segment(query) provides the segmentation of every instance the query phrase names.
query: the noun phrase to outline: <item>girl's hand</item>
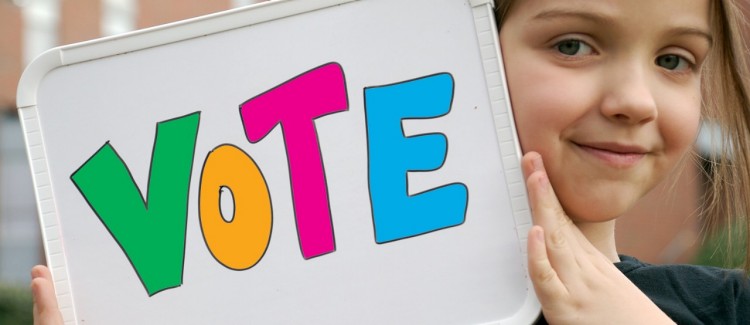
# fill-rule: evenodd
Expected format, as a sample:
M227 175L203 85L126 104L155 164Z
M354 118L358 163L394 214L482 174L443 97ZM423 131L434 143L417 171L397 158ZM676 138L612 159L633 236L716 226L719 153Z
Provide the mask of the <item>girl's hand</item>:
M63 324L63 320L57 303L51 274L48 268L42 265L38 265L32 268L31 273L32 278L31 283L31 287L33 298L33 309L34 325L54 325Z
M673 324L670 318L665 314L644 294L614 266L610 260L593 246L564 212L550 184L540 156L537 152L529 152L522 158L522 165L526 178L534 225L530 230L528 236L528 262L529 272L545 318L551 324Z

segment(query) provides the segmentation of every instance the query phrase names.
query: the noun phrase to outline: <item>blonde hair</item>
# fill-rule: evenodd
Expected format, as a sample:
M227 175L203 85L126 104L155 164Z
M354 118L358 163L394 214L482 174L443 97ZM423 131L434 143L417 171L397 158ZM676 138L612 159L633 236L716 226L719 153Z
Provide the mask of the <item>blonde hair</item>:
M705 222L707 233L711 234L723 227L729 228L727 246L729 251L733 250L732 243L738 236L745 250L743 267L746 271L750 270L750 241L748 237L750 226L748 219L750 212L750 62L747 42L742 33L747 24L738 5L735 0L711 0L710 22L714 41L712 48L704 64L702 74L702 87L703 99L702 116L703 120L712 122L721 127L722 135L717 144L720 149L707 158L711 165L711 172L708 177L702 212ZM495 13L498 31L515 1L511 0L495 0Z
M750 270L750 243L747 239L750 226L747 219L750 212L750 117L749 84L750 72L747 43L742 34L742 29L746 23L737 4L731 0L712 1L711 28L714 35L714 45L704 68L703 89L704 119L715 123L721 127L722 135L720 146L721 150L708 160L712 163L712 172L709 176L704 213L708 232L713 233L722 226L728 228L727 248L730 253L733 249L732 244L738 235L740 241L744 240L745 258L743 263L745 270Z

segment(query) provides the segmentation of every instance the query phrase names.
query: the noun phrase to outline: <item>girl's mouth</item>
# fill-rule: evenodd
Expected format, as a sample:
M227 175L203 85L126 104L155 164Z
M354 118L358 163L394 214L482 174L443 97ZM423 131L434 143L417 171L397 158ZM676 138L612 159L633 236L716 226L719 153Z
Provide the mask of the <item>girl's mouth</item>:
M634 166L638 163L648 154L648 150L638 146L625 145L616 143L581 143L573 142L573 144L584 152L594 157L615 168L628 168Z

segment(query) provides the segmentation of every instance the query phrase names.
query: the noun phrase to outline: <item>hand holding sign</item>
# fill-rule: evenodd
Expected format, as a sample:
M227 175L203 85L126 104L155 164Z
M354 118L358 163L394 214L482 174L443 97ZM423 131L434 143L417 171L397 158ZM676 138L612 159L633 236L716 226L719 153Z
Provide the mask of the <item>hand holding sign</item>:
M34 301L33 309L34 325L60 325L64 323L60 313L57 301L55 297L55 292L50 271L46 266L38 265L31 269L31 289Z
M522 158L522 166L527 179L527 185L534 223L528 235L528 258L529 272L546 320L551 324L603 324L607 323L666 324L674 323L659 308L613 265L611 261L591 244L566 214L559 202L549 181L540 155L535 152L529 152Z

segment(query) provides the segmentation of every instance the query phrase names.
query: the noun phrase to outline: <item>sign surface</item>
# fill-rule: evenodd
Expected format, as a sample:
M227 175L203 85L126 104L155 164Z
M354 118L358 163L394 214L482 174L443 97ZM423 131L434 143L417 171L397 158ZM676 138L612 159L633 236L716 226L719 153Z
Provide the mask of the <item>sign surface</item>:
M503 78L489 1L373 0L288 0L276 1L110 38L58 48L41 55L25 72L19 87L19 105L32 166L46 251L66 323L120 324L215 323L433 324L531 322L539 309L525 271L525 236L530 220L519 163L519 152Z

